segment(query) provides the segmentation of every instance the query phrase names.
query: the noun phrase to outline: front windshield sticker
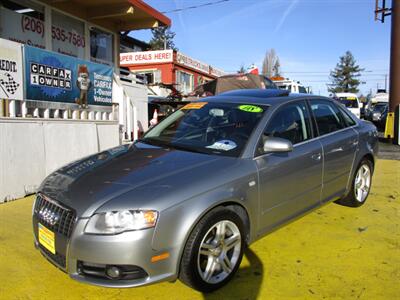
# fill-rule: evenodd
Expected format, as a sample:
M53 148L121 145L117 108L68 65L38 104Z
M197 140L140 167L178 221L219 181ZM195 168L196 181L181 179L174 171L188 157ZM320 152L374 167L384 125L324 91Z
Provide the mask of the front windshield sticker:
M206 105L208 103L206 102L193 102L195 103L190 103L181 108L182 110L195 109L199 109Z
M241 110L246 112L259 113L263 112L263 109L260 107L252 105L240 105L238 108Z
M234 142L230 140L219 140L221 141L217 141L213 144L206 147L207 148L218 150L228 151L236 148L237 146L238 145Z

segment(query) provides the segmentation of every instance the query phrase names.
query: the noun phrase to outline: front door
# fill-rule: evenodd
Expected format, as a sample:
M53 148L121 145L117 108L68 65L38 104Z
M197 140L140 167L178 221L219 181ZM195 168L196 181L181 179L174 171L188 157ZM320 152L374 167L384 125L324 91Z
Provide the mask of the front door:
M297 101L285 105L277 110L271 118L267 125L259 144L256 160L259 174L260 212L260 224L261 234L274 228L319 205L322 185L322 146L318 139L313 139L310 115L305 101ZM265 140L272 136L290 140L293 145L293 151L285 153L276 153L262 154L262 146Z

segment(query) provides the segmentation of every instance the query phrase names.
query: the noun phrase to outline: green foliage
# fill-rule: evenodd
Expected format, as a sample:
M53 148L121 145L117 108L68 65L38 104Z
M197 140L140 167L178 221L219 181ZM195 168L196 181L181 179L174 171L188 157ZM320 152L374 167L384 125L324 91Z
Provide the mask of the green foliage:
M178 50L175 45L173 41L174 36L175 38L175 33L170 30L170 27L156 27L158 28L151 29L153 36L149 43L150 45L151 50L164 50L164 44L166 47L166 49L172 49L176 51Z
M334 93L344 92L357 93L359 92L358 86L360 85L360 81L357 79L362 75L359 73L365 70L360 68L360 66L356 64L356 60L350 51L347 51L344 55L340 57L340 62L336 65L335 69L330 72L330 78L332 82L331 86L328 89L329 92Z

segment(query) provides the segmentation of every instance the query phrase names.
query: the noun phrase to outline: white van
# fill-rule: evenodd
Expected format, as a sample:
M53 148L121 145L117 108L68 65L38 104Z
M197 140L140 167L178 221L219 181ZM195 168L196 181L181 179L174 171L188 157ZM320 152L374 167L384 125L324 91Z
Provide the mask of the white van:
M302 85L299 81L289 80L288 78L284 79L283 77L277 77L275 78L271 78L272 80L276 85L279 89L287 90L291 92L292 93L310 93L307 89L307 88Z
M334 96L335 100L336 99L346 106L351 112L359 118L360 118L361 112L361 107L360 102L356 94L352 93L336 93Z

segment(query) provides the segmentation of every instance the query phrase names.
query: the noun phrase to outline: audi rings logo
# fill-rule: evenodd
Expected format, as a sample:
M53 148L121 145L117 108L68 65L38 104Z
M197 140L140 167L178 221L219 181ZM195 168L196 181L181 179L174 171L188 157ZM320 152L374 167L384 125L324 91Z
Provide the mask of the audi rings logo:
M50 209L42 207L39 212L39 216L46 222L52 226L54 226L58 222L60 217L59 214L56 213L51 211Z

